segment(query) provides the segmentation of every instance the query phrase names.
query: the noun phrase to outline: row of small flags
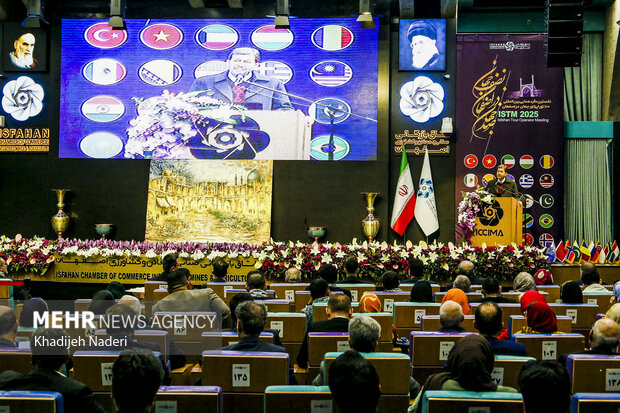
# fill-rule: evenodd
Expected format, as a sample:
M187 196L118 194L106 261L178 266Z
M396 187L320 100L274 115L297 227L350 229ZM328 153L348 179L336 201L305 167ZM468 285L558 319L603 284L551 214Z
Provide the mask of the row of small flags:
M580 245L576 240L573 244L568 240L565 242L560 241L556 246L554 242L547 242L545 248L545 254L548 258L549 262L579 263L585 261L602 264L608 263L613 264L620 264L620 249L615 239L612 244L607 243L603 246L599 241L595 244L592 240L588 245L584 240Z

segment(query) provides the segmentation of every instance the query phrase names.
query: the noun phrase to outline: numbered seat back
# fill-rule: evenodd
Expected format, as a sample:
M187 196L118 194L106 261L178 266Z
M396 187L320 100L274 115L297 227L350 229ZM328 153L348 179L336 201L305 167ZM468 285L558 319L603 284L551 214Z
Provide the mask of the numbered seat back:
M423 331L435 331L439 330L442 326L440 322L440 315L428 315L423 317L422 316L421 329ZM460 325L469 332L479 332L474 326L475 316L473 315L466 315Z
M570 413L617 413L620 402L620 393L575 393L572 398L570 410Z
M302 343L305 336L306 326L306 318L304 314L287 312L271 312L267 314L267 320L265 328L279 330L279 335L282 343Z
M157 344L164 360L164 362L167 362L170 351L170 342L168 332L161 330L148 330L134 330L133 339L138 342L145 343L152 343ZM106 329L98 329L96 332L96 337L104 339L108 337Z
M0 412L13 413L29 413L33 412L42 413L64 413L64 400L61 394L56 392L42 391L0 391Z
M95 316L92 322L92 327L86 323L84 323L80 320L87 318L84 314L78 314L78 320L77 324L72 322L63 323L65 331L70 338L75 341L76 345L72 346L72 350L77 350L81 349L85 346L89 345L89 338L95 336L96 332L104 323L103 316ZM84 345L80 345L80 343L84 343Z
M95 392L111 392L112 367L114 362L118 357L121 351L76 351L73 355L73 378L89 387Z
M220 298L228 303L230 301L226 301L227 295L227 290L233 289L238 290L245 290L245 282L229 282L223 283L209 282L207 284L207 288L211 288Z
M330 412L334 411L331 393L328 386L288 386L268 386L265 391L264 398L264 413L279 413L283 411L301 413Z
M381 333L379 341L382 343L392 342L393 337L392 326L393 320L393 316L391 312L380 312L378 313L354 313L353 316L364 317L368 317L372 318L379 323L381 329Z
M351 292L351 297L354 302L358 301L365 292L369 292L376 293L376 286L373 284L367 283L369 284L335 284L339 287L347 289Z
M454 345L464 337L473 333L447 333L419 331L414 331L410 333L410 353L413 367L422 366L431 366L442 367L447 361L449 352Z
M31 353L29 348L0 348L0 372L7 370L11 370L25 374L29 372L32 368L32 360Z
M513 315L509 317L508 327L508 331L509 337L516 333L520 331L527 326L526 318L521 315ZM557 320L558 331L565 333L572 333L572 318L568 316L556 316Z
M599 311L598 305L590 304L575 304L549 303L550 306L557 316L562 315L568 316L572 318L572 330L575 331L582 330L588 332L596 320L596 317Z
M571 382L571 393L593 393L620 392L620 356L592 355L569 355L567 359L567 368Z
M393 313L394 303L399 302L407 302L410 298L410 292L394 292L374 291L373 293L378 297L381 302L381 307L383 312Z
M308 365L314 367L318 367L323 359L325 354L329 352L344 352L350 348L348 341L349 337L348 333L340 332L310 332L308 335Z
M487 392L447 391L425 391L422 402L422 413L455 413L470 412L499 413L524 413L524 408L523 399L521 393Z
M168 412L201 413L206 412L221 413L223 410L223 397L221 388L213 386L161 386L155 398L154 405L154 412Z
M518 383L518 376L522 368L526 363L535 359L532 357L510 356L506 355L495 355L494 368L492 373L492 377L498 385L501 385L511 387L520 390Z
M203 351L202 356L202 384L211 386L218 383L224 392L239 393L263 393L266 387L272 385L287 385L289 358L287 353L248 352L226 351Z
M517 334L513 335L514 341L524 345L528 355L539 360L557 360L560 355L567 354L577 351L583 350L585 345L585 339L582 334Z
M398 335L402 337L408 337L411 331L420 330L422 317L426 315L439 315L440 303L423 303L401 302L396 302L394 305L394 322Z
M206 332L202 333L202 347L203 351L210 350L217 350L223 347L238 343L239 341L239 336L237 332L225 331L213 331L211 332ZM270 344L274 344L274 335L270 332L262 332L259 337L260 341Z
M224 298L222 298L224 302L228 305L229 305L231 300L235 295L249 292L245 289L228 289ZM274 298L275 296L275 291L271 290L265 290L265 292L268 296L269 297Z
M513 299L518 304L520 300L520 296L524 293L514 291L510 291L500 294L504 297ZM553 302L549 296L548 292L544 291L539 291L540 294L544 297L546 302L549 303Z
M293 306L293 302L288 300L280 299L270 299L268 300L254 300L258 303L262 303L266 308L268 312L290 312Z
M202 332L216 330L222 326L218 325L221 321L217 318L216 312L156 312L153 316L152 326L165 329L168 332L170 339L174 341L200 341Z
M583 300L585 304L596 305L599 307L599 312L603 313L607 311L607 310L611 305L611 298L614 297L614 293L611 290L606 293L601 293L583 292Z
M275 292L276 297L290 301L295 301L295 291L305 291L309 284L310 283L273 283L269 285L269 289Z

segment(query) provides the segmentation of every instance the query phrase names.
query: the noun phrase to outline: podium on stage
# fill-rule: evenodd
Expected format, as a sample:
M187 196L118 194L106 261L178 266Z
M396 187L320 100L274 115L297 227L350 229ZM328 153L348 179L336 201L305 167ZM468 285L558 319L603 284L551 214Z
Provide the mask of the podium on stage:
M480 246L484 243L489 246L502 245L509 245L513 242L518 245L523 245L523 207L521 202L514 198L508 197L496 197L491 205L485 205L476 218L476 222L471 240L472 245Z

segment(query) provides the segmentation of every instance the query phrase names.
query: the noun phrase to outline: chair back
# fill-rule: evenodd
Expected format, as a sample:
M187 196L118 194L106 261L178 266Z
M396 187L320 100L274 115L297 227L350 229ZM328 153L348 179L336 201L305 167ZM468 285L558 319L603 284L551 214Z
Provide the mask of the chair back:
M329 303L323 302L321 303L315 303L313 306L314 322L328 320L326 309ZM352 302L351 305L353 312L359 312L359 302Z
M611 356L605 355L589 355L568 355L566 368L567 368L571 382L571 393L593 393L620 392L620 356L616 355Z
M401 302L396 302L394 305L394 324L397 330L398 335L401 336L408 337L410 332L413 330L420 330L422 317L426 315L439 315L440 303L423 303Z
M271 283L268 288L275 292L276 297L295 302L295 291L305 291L309 284L310 283Z
M410 332L410 352L413 369L417 366L435 366L440 367L446 364L450 350L453 346L464 337L473 333L448 333L417 331Z
M422 402L422 413L450 413L471 412L500 413L524 413L524 408L523 399L521 393L493 392L446 391L425 391Z
M32 368L32 356L29 348L0 348L0 372L7 370L11 370L25 374L29 372Z
M350 290L352 298L352 301L358 301L365 292L371 292L376 293L376 286L373 284L367 283L369 284L336 284L336 286Z
M302 343L305 336L306 326L306 318L304 314L288 312L269 312L267 316L266 328L279 330L279 335L282 343Z
M614 297L614 292L610 291L606 293L601 293L583 292L583 300L585 304L591 304L598 305L600 313L605 313L611 305L611 298Z
M134 330L133 339L138 342L147 343L154 343L158 345L163 358L165 363L168 360L170 351L170 342L168 332L163 330ZM95 334L97 337L104 338L108 336L106 329L98 329Z
M73 355L73 378L89 387L95 392L111 392L112 367L114 362L118 357L121 351L76 351Z
M422 331L435 331L439 330L442 326L440 322L440 315L430 315L422 317L421 328ZM474 327L475 315L465 315L463 320L460 326L467 330L469 332L473 332L477 333L479 331Z
M370 317L379 323L381 329L380 342L392 342L393 337L392 326L393 318L392 313L386 312L380 312L378 313L353 313L353 317Z
M471 300L478 299L482 299L483 297L482 293L476 292L470 292L466 294L469 302L471 302ZM434 300L435 302L440 303L441 303L443 299L447 292L438 292L434 294L433 293Z
M394 292L376 291L371 292L378 297L381 302L381 307L382 311L386 312L393 313L394 302L407 302L410 298L410 292L402 291L404 292Z
M613 394L611 393L577 393L573 395L570 408L570 413L617 413L620 402L620 393Z
M33 412L42 413L64 413L64 400L61 394L56 392L42 391L25 391L0 391L0 412L15 413L29 413Z
M294 302L282 299L269 299L267 300L254 300L258 303L262 303L266 308L268 312L275 312L275 313L292 311L292 308L294 308Z
M154 299L153 292L158 289L167 289L167 282L163 281L145 281L144 286L144 300L147 301L153 301Z
M494 369L492 373L492 377L498 385L508 386L520 390L518 383L518 376L522 368L528 361L535 360L533 357L511 356L505 355L495 355Z
M308 386L304 385L298 386L269 386L265 389L264 398L264 413L279 413L284 411L289 412L304 413L329 412L333 412L333 405L331 393L328 386Z
M201 413L205 412L220 413L223 411L223 396L221 387L209 386L161 386L155 398L154 407L154 412L172 412L195 413Z
M577 351L583 350L585 345L585 337L580 334L569 333L571 334L514 334L513 338L515 342L522 343L525 347L527 354L539 360L557 360L560 355L567 354Z
M191 341L200 340L202 332L215 330L218 328L217 315L215 312L156 312L153 316L153 320L152 325L165 328L168 333L171 340L176 341Z
M508 332L509 336L511 336L522 329L527 326L527 322L525 317L521 315L513 315L509 317L508 326ZM568 316L556 316L557 320L558 330L564 333L572 333L572 318Z
M239 343L239 336L237 332L225 331L214 331L210 332L206 332L202 333L202 350L217 350L223 347ZM260 341L270 344L274 344L274 335L270 332L262 332L259 337Z
M323 359L325 354L329 352L344 352L350 348L348 341L349 337L348 333L340 332L310 332L308 335L308 365L314 367L318 367Z
M512 315L522 315L520 307L520 304L516 303L502 303L498 304L502 311L502 320L505 326L507 326L509 321L509 317ZM470 303L471 314L475 314L476 308L482 303Z
M545 298L548 303L553 303L560 299L561 291L561 287L558 285L538 285L536 288L541 294L545 292L548 294Z
M598 305L592 304L574 304L552 303L550 305L557 317L559 315L565 315L571 317L573 320L572 325L573 331L584 330L589 331L596 320L596 317L599 312ZM586 298L584 295L584 301Z

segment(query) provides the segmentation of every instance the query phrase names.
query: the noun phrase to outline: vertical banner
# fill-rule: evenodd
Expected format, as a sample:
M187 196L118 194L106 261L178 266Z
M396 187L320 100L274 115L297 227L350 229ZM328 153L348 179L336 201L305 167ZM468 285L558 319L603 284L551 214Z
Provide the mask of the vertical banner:
M457 37L457 95L456 116L457 122L455 202L457 206L462 199L461 191L473 191L477 185L484 186L494 178L498 164L507 165L507 178L514 180L524 203L524 231L526 245L543 245L548 241L559 241L563 234L563 69L546 67L544 35L471 35Z

